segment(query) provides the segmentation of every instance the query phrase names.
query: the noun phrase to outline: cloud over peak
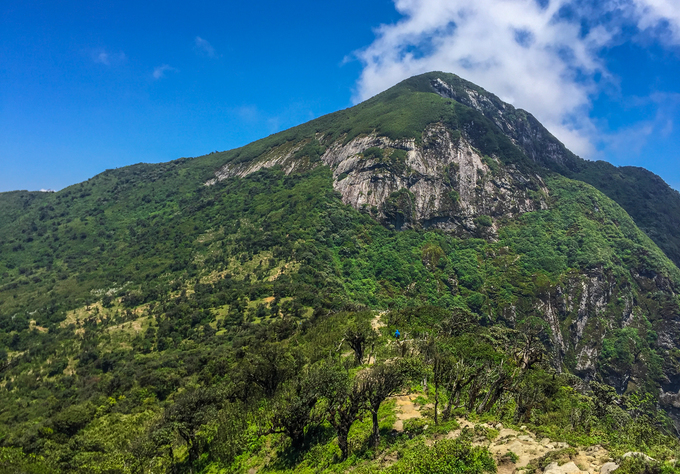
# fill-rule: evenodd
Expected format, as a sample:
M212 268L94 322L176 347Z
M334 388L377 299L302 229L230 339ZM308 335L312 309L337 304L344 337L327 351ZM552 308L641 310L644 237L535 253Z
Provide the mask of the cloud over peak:
M640 32L656 35L668 43L680 43L680 3L673 0L477 0L394 0L396 9L404 16L399 22L378 27L375 42L355 54L365 67L357 84L355 101L364 100L408 77L433 70L453 72L497 94L504 100L531 112L574 151L585 156L593 155L594 149L592 137L597 129L588 116L593 95L611 78L600 56L603 49L623 40L625 27L633 26Z

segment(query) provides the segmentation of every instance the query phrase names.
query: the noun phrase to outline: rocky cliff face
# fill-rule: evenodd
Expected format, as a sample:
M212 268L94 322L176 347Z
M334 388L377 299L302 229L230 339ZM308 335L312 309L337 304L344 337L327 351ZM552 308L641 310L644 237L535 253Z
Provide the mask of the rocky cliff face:
M439 123L427 126L421 143L411 140L394 140L374 134L358 137L345 143L342 139L328 143L321 135L317 139L326 149L317 165L298 158L294 155L305 146L306 142L278 147L255 161L237 165L227 164L216 173L216 180L237 176L243 177L262 169L280 165L286 174L322 164L329 166L333 172L333 186L342 196L343 202L371 214L384 223L397 229L412 228L438 228L460 235L482 235L493 237L497 230L497 221L502 218L512 218L520 214L547 207L548 191L539 176L523 173L513 166L502 166L498 157L483 156L465 137Z
M554 366L558 369L565 367L587 380L600 379L617 389L620 394L641 387L649 377L655 378L661 390L661 404L670 408L680 408L680 373L675 356L661 360L648 349L656 345L660 350L674 353L680 340L680 320L672 282L666 277L657 273L635 274L629 279L598 266L585 272L573 271L557 285L552 286L541 295L535 305L537 311L550 327L550 342ZM641 332L646 334L646 341L637 337ZM602 342L609 337L609 345Z
M578 165L578 158L553 136L530 114L501 101L498 97L481 90L461 80L457 88L439 78L435 78L430 81L433 90L443 97L454 100L478 111L491 120L507 136L533 161L549 168L558 168L576 169Z

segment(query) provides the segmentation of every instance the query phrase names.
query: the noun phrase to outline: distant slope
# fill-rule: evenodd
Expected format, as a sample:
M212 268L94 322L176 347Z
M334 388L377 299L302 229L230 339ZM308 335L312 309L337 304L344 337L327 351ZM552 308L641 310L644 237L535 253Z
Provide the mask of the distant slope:
M680 265L680 193L669 186L658 176L648 170L637 167L615 167L609 163L601 161L587 162L577 173L566 173L567 176L589 183L611 198L624 208L633 218L638 226L678 265Z

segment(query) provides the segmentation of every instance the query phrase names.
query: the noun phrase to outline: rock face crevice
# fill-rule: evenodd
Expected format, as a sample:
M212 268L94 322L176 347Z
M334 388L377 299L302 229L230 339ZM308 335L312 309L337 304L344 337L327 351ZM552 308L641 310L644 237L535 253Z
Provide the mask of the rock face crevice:
M547 344L552 356L552 363L556 370L567 369L586 380L598 380L614 387L620 393L633 390L645 383L651 373L656 372L655 378L661 389L660 404L680 421L680 364L674 354L680 340L680 314L674 300L673 285L668 278L657 273L632 271L629 278L614 274L602 266L583 270L573 270L560 281L544 291L534 303L535 310L547 324L549 331ZM648 348L656 346L668 355L664 360L654 359ZM625 346L625 351L618 353L619 346Z

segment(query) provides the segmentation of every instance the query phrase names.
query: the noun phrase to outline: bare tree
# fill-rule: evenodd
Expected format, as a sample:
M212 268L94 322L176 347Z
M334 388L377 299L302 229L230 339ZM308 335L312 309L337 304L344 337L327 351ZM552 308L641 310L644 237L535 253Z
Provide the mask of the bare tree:
M363 362L365 351L368 346L375 342L377 335L371 325L370 321L364 320L363 321L353 322L348 326L345 332L344 340L354 352L356 365L361 365Z

